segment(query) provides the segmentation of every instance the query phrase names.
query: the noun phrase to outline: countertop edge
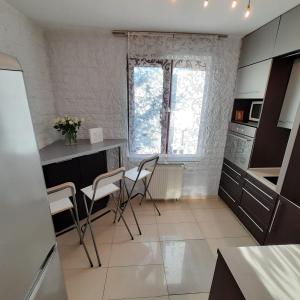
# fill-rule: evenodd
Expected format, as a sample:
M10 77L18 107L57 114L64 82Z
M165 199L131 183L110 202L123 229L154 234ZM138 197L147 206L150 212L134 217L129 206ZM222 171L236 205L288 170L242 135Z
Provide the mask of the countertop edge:
M260 246L238 247L230 248L232 247L222 247L219 249L219 253L223 258L239 288L244 296L248 300L253 300L262 299L266 300L285 299L298 299L298 297L291 296L291 298L282 298L278 295L285 290L278 286L277 287L276 296L267 289L264 283L267 279L266 273L263 267L259 272L253 265L249 264L249 261L255 261L257 257L255 255L259 254L260 259L264 256L269 259L270 251L278 249L281 255L285 255L285 259L281 263L283 264L291 259L290 251L291 247L297 248L298 254L300 250L300 244L291 244L289 245L278 245ZM274 273L268 274L269 278L274 277ZM248 251L250 255L245 256L244 252ZM299 289L294 293L298 296ZM274 259L273 264L277 262ZM265 267L269 267L267 263ZM299 269L299 263L298 265L298 271Z
M107 139L102 142L109 141L114 141L116 142L110 145L99 145L99 148L87 149L82 151L78 151L77 153L68 154L57 157L50 159L42 159L42 157L41 153L45 151L46 148L54 147L54 145L59 143L61 141L56 141L53 143L41 149L40 150L41 161L41 165L44 166L69 160L79 157L92 154L103 151L116 148L126 144L127 140L125 139L119 139L119 141L116 139ZM66 147L73 147L71 146L65 146ZM94 146L97 144L93 144ZM85 145L88 146L88 144Z

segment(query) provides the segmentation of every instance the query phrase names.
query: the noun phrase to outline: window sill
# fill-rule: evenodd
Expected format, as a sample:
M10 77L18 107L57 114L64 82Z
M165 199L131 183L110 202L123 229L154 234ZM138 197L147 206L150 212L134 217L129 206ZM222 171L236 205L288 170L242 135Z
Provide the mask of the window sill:
M194 162L199 162L202 160L201 159L200 155L182 155L170 156L172 155L165 157L164 155L160 155L160 157L158 163L161 164L168 164ZM151 156L150 154L148 155L131 155L133 154L129 155L128 156L129 161L134 163L138 163L144 159L145 159Z

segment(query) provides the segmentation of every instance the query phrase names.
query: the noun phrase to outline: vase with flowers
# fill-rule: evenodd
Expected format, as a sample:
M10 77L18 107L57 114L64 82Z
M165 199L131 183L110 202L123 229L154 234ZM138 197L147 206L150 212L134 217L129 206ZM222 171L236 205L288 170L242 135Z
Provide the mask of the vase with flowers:
M77 133L81 125L84 120L83 118L71 117L67 115L63 116L65 117L59 117L54 120L54 124L53 127L64 136L65 136L65 144L68 145L73 145L77 143Z

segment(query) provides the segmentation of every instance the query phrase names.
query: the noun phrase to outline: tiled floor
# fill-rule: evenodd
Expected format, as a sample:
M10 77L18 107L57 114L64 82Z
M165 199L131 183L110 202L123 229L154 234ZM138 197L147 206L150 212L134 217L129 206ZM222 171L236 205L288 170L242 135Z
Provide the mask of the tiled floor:
M161 201L157 203L163 215L158 216L151 203L145 201L140 207L137 200L134 204L143 235L138 235L134 220L129 210L124 214L134 235L135 240L131 240L123 223L112 224L113 215L109 214L93 223L94 230L103 267L90 268L82 247L78 245L78 239L74 231L68 233L58 238L59 249L63 267L69 299L74 300L80 299L89 300L131 299L140 300L207 300L213 275L218 248L230 246L248 246L257 244L223 202L217 198L174 201ZM88 232L85 239L94 262L96 262L90 234Z

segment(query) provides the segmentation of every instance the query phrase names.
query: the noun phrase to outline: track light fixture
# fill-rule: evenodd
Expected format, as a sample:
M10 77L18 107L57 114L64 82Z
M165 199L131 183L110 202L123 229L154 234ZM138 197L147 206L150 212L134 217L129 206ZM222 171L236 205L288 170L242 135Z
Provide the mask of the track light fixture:
M248 18L250 15L251 11L251 7L250 0L248 2L247 8L245 14L245 18Z
M251 12L251 0L248 0L248 4L245 12L245 18L248 18L250 16ZM237 7L238 3L238 0L232 0L231 5L231 6L233 9ZM204 8L208 7L209 3L209 0L204 0L203 4Z

